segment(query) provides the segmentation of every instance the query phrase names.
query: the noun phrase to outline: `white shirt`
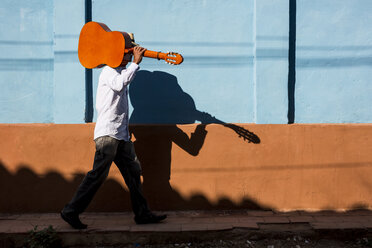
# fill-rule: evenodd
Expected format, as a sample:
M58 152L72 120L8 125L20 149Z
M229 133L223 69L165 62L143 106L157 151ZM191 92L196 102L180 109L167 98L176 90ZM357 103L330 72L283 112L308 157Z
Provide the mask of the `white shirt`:
M129 140L128 119L128 91L127 87L134 77L139 68L138 64L132 63L127 69L124 67L112 68L106 65L102 70L99 79L96 97L96 108L98 115L94 132L94 139L104 136L110 136L116 139L128 141Z

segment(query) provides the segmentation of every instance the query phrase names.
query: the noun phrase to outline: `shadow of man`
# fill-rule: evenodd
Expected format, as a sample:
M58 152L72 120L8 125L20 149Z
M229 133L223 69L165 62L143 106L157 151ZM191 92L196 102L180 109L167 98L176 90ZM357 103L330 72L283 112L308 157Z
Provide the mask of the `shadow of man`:
M176 144L185 151L196 157L203 145L207 132L204 124L199 124L190 137L174 124L191 124L198 120L202 122L203 117L210 117L205 113L196 112L195 104L191 96L184 92L179 85L175 76L167 73L158 71L152 72L141 70L137 74L129 89L130 100L134 109L130 118L130 124L152 124L151 127L144 125L135 125L130 128L131 133L135 138L134 145L138 156L141 162L143 179L143 188L150 205L155 209L163 210L165 201L168 209L184 209L188 203L170 186L171 166L171 159L172 143ZM205 207L208 201L204 199L199 203Z
M150 205L154 208L161 210L165 210L164 205L173 210L180 209L212 209L216 208L202 195L195 195L188 201L184 200L170 185L171 167L171 159L172 143L176 144L185 151L194 156L197 156L204 143L207 132L205 128L207 124L214 123L219 124L231 129L238 134L238 136L251 143L257 144L260 143L259 137L252 132L234 124L224 122L214 117L207 113L197 110L194 101L190 95L184 92L179 85L175 76L164 72L158 71L151 72L144 70L140 70L137 74L134 80L130 85L129 90L130 100L134 109L130 118L130 123L139 125L131 126L130 131L134 135L135 139L134 143L136 151L142 166L143 184L143 188ZM197 125L195 130L190 137L175 125L177 124L193 124L199 120L202 124ZM230 202L229 207L233 207L233 203ZM151 126L145 124L152 124Z

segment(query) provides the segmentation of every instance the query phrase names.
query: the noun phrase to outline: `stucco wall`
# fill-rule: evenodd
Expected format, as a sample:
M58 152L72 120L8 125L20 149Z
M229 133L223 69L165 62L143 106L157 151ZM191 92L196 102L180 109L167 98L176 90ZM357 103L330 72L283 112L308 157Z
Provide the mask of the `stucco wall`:
M372 72L372 30L370 26L372 19L372 2L367 0L348 1L328 0L318 0L312 1L298 0L297 9L297 34L296 83L296 122L301 123L360 123L372 121L372 86L371 82Z
M254 41L253 32L254 27L253 16L253 1L165 1L160 4L153 1L146 0L134 2L129 5L122 1L93 1L93 18L98 21L104 22L113 30L124 30L135 34L136 41L146 48L158 51L173 51L182 53L184 60L182 65L173 67L155 60L145 59L140 68L151 71L161 71L175 76L182 89L194 99L197 109L208 112L230 122L253 122L254 113L253 60L253 45ZM151 123L151 119L143 121ZM95 71L96 77L99 71ZM161 83L157 87L162 88Z
M53 1L2 1L0 7L0 107L0 122L7 123L52 122L53 122L53 110L54 90L53 75L54 67L53 38L53 22L54 8Z
M54 89L53 114L55 123L84 123L85 101L85 71L79 62L78 58L77 47L79 35L81 29L85 22L85 11L84 0L54 0L54 7Z
M159 3L149 0L131 2L110 0L91 1L92 20L105 22L113 30L121 30L135 33L136 41L149 49L181 52L186 60L181 66L172 67L151 59L143 59L142 70L161 71L175 76L181 88L193 98L197 109L207 112L227 122L244 123L288 123L288 73L295 73L295 103L295 123L363 123L372 121L370 77L372 32L370 28L372 4L369 0L343 1L330 0L322 1L289 0L185 1L163 1ZM85 69L78 63L77 48L79 32L85 21L86 1L59 0L49 1L34 0L30 1L3 1L1 5L0 63L1 67L0 123L84 123L85 105ZM297 41L293 50L296 55L295 65L288 65L289 39ZM93 85L94 90L100 70L94 70ZM295 37L290 37L290 25L295 28ZM291 9L290 3L298 6ZM143 121L151 124L151 119Z
M205 126L206 137L197 132L190 138L197 128L197 123L188 125L131 125L136 152L142 164L144 192L152 209L184 210L191 209L242 209L305 210L309 211L324 210L342 210L360 208L372 209L372 201L370 196L372 169L371 170L372 124L320 124L268 125L244 124L239 126L250 132L247 136L248 140L241 138L230 128L214 124ZM0 197L0 212L44 212L59 211L71 198L86 172L91 169L94 153L94 144L92 140L93 124L68 125L54 124L0 124ZM88 211L130 211L130 198L119 171L113 163L108 179L100 189L90 205Z
M343 0L242 0L230 1L214 0L140 1L98 0L15 1L5 0L0 5L0 138L0 180L1 198L10 200L1 202L0 211L55 211L68 201L84 175L91 168L94 149L92 140L94 123L84 124L86 108L86 71L78 62L77 48L79 33L86 20L85 14L91 11L93 20L106 23L112 30L133 32L137 42L151 50L172 51L180 52L186 58L182 65L173 67L152 59L144 59L139 72L130 86L130 118L135 137L148 142L136 143L140 157L148 169L151 163L161 167L162 175L147 169L146 191L152 206L159 209L222 208L241 208L306 209L310 210L329 209L371 208L368 179L371 173L371 157L372 87L372 31L370 27L372 2L368 0L347 1ZM262 142L258 144L246 143L230 129L221 125L211 124L206 127L208 134L198 155L194 156L176 144L172 131L176 130L190 137L203 112L216 116L218 122L236 123L256 134ZM127 192L117 170L113 169L110 178L89 210L114 211L128 209ZM162 192L173 201L167 206L157 197ZM100 70L93 71L93 99ZM154 147L159 148L160 155L154 159L152 151ZM294 117L295 125L287 125L289 116ZM160 182L151 179L151 175L161 176Z

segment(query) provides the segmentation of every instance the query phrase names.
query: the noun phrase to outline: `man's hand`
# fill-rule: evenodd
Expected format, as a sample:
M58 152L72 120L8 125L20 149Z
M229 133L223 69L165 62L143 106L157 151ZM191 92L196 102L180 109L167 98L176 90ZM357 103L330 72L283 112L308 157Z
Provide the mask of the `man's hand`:
M133 62L137 64L138 66L141 63L143 56L144 53L147 49L144 48L139 46L135 46L137 47L134 47L133 51L133 55L134 57Z

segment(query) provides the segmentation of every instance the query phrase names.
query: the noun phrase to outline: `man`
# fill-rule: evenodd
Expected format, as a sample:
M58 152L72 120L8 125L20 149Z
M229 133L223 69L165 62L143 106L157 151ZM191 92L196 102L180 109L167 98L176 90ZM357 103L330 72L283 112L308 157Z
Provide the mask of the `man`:
M94 137L96 148L93 169L89 171L70 202L65 206L61 212L61 217L74 228L79 229L84 229L88 227L80 221L79 214L83 212L91 201L93 197L108 175L110 167L113 161L117 165L129 189L133 211L135 215L135 220L136 224L156 223L165 219L167 215L155 215L148 208L146 200L143 196L140 177L141 173L141 167L134 150L134 145L130 140L128 128L128 91L127 87L134 77L139 68L139 65L146 49L138 46L133 49L133 61L128 68L123 67L113 68L106 66L102 69L100 76L97 90L96 107L98 115L94 133Z

